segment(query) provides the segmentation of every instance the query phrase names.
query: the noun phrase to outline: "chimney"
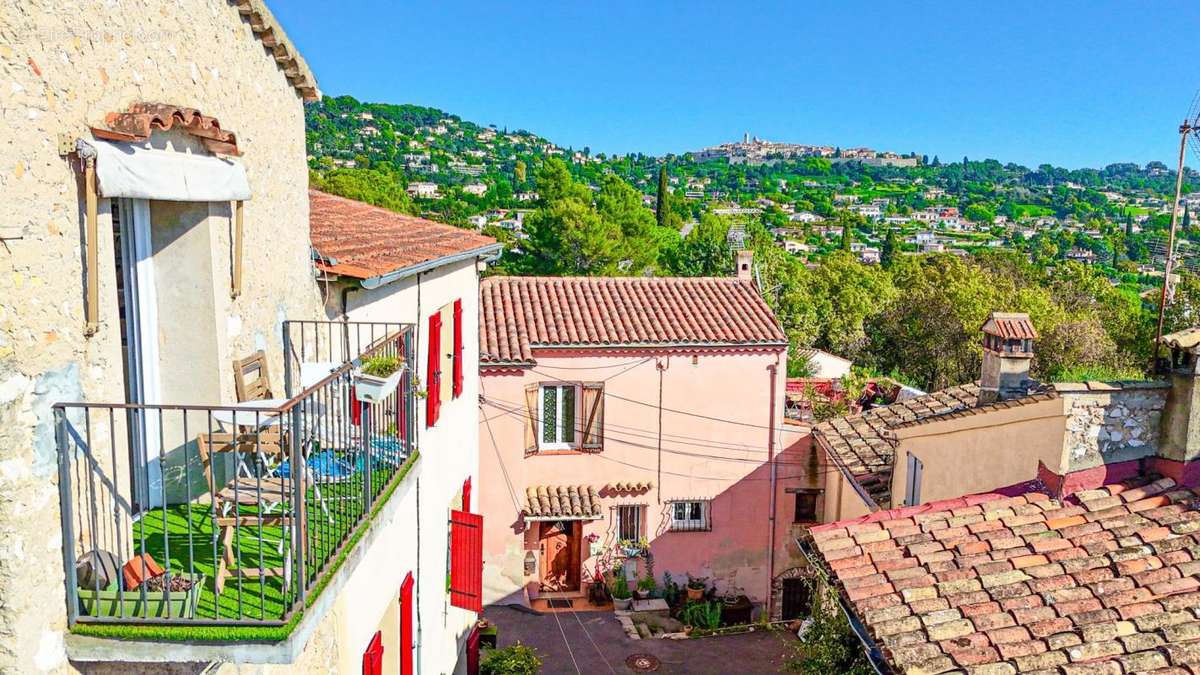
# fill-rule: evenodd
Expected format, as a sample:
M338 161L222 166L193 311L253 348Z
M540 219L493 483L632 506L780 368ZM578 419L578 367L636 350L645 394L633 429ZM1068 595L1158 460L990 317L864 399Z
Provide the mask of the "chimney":
M752 264L753 251L749 250L740 250L737 252L736 265L736 277L741 280L753 281Z
M1188 463L1200 459L1200 403L1200 328L1190 328L1162 336L1161 341L1170 350L1169 375L1171 387L1161 421L1159 455L1167 459Z
M979 406L1027 395L1032 381L1029 376L1030 363L1034 353L1034 341L1038 336L1027 314L992 312L981 330L983 334L983 359L980 383Z

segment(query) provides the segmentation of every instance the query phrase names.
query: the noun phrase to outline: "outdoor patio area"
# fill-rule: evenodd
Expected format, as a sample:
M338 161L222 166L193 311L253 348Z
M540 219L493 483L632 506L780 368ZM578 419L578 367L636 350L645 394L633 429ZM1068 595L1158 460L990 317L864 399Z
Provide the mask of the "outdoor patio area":
M785 662L792 656L798 641L788 630L770 630L758 628L752 633L680 640L662 639L633 640L628 637L612 612L557 612L538 615L524 609L505 606L491 606L484 609L484 617L498 627L498 647L505 647L518 641L535 649L543 661L542 673L617 673L646 672L630 665L630 656L650 655L659 662L655 673L722 674L733 672L751 674L785 672ZM730 663L730 654L737 654L736 665Z

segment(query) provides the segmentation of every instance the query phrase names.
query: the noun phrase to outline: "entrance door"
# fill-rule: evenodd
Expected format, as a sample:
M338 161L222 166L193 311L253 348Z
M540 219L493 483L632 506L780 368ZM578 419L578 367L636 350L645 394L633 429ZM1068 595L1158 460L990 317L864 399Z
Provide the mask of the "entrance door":
M542 522L540 534L541 561L541 590L551 592L574 591L580 590L580 533L581 529L579 521Z
M803 577L795 577L782 580L782 609L781 620L799 619L808 617L811 612L811 603L810 580Z
M156 404L161 402L161 384L159 371L157 301L151 237L149 201L140 199L113 200L115 249L123 357L125 367L126 401L131 404ZM145 508L161 506L163 502L160 456L161 413L132 408L127 414L132 452L130 469L134 500L133 510L135 514Z

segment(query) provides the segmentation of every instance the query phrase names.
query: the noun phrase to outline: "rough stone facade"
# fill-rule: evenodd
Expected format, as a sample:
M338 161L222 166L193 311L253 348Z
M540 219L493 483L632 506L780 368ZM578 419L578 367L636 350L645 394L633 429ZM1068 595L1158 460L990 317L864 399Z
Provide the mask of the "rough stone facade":
M1168 383L1146 381L1144 382L1086 383L1056 384L1056 389L1064 401L1064 409L1068 416L1064 441L1067 471L1076 471L1106 464L1153 456L1158 450L1162 416L1170 390Z
M0 195L0 412L0 672L48 672L73 670L64 649L65 618L59 513L50 405L73 400L121 402L124 398L112 227L107 200L101 199L99 225L99 332L84 337L84 201L78 166L58 154L59 139L89 138L88 128L137 101L163 102L197 108L237 134L254 197L245 205L245 272L243 296L230 300L226 285L217 287L216 325L221 329L219 364L261 348L277 363L281 363L280 323L283 318L317 318L323 315L309 257L307 178L302 99L234 3L224 0L153 2L149 0L76 1L26 0L7 3L0 17ZM213 226L213 278L224 285L230 277L229 229ZM223 400L232 398L232 372L221 372ZM316 653L310 670L323 670Z

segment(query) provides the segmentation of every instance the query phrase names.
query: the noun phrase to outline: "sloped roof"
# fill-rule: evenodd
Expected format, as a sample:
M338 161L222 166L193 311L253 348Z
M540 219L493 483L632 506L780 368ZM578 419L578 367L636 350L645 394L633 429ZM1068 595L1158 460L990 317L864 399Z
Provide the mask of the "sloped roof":
M878 507L887 508L892 503L891 487L896 440L893 431L898 428L907 427L943 420L954 416L971 415L1054 398L1058 395L1053 388L1036 388L1024 397L978 406L979 390L978 382L951 387L856 414L829 420L814 427L814 435L841 466L863 489Z
M1012 313L992 312L981 329L983 333L998 336L1005 339L1036 339L1038 335L1027 313Z
M478 252L482 255L499 249L496 240L469 230L399 213L364 203L310 189L310 236L318 257L318 268L330 273L361 279L370 279L449 256Z
M1200 517L1194 491L1178 488L1171 479L1139 480L1076 493L1060 503L1036 491L1016 496L980 495L891 511L813 528L807 541L816 549L816 559L896 672L940 673L963 668L966 672L1131 673L1200 664Z
M140 102L131 104L124 112L111 112L106 114L103 127L94 125L91 130L95 137L109 140L138 142L147 140L154 131L167 131L177 127L181 130L200 139L204 146L212 153L238 156L242 154L237 142L237 137L232 131L223 129L217 118L204 115L197 109L163 103Z
M315 77L306 63L288 37L263 0L233 0L239 13L247 18L251 29L255 36L269 52L283 71L289 82L305 101L315 101L321 97Z
M770 309L751 282L734 278L608 277L490 277L480 284L480 360L482 364L534 364L532 349L539 347L596 347L757 346L786 347L787 339Z

